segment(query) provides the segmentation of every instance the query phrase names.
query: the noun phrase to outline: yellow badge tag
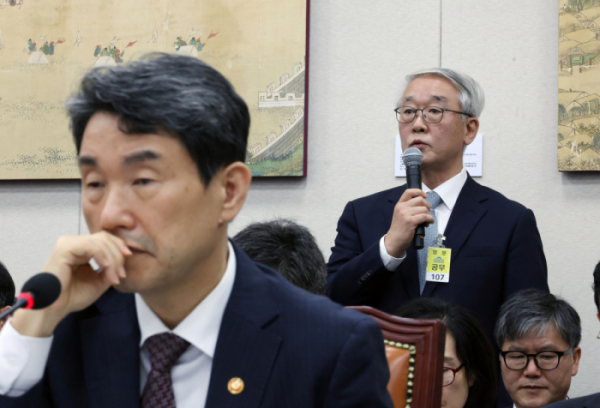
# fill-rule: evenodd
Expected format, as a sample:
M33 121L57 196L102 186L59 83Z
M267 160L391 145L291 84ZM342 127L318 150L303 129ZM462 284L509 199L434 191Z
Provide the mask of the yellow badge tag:
M451 248L430 247L428 250L427 264L426 277L426 281L448 283L449 281L451 256Z

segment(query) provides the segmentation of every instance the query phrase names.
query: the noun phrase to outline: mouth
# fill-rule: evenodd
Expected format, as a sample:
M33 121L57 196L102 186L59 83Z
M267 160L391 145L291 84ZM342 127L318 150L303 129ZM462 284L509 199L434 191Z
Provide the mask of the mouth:
M410 145L409 147L414 147L421 148L427 146L427 144L423 141L419 139L415 139Z
M128 249L133 253L131 254L149 254L148 252L140 248L128 245Z
M526 386L522 386L521 388L530 392L538 392L545 389L545 387L532 385L528 385Z

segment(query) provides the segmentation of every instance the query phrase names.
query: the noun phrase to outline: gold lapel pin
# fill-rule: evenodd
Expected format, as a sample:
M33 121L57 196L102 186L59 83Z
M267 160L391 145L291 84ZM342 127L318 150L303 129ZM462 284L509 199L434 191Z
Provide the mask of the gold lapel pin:
M235 377L231 379L230 379L228 383L228 390L231 394L236 395L240 394L244 389L244 382L241 378Z

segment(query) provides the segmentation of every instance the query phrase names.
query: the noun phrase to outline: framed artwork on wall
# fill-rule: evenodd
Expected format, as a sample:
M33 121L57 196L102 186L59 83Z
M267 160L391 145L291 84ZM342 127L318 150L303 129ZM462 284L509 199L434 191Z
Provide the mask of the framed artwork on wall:
M558 171L600 171L600 0L583 1L573 0L560 1L559 13L558 72Z
M75 91L82 75L93 67L119 65L135 59L148 52L169 52L187 55L207 62L228 78L248 105L252 117L246 161L255 176L306 176L306 120L309 0L134 0L130 1L80 0L62 0L58 2L44 2L33 0L0 0L0 147L0 179L61 179L78 178L77 160L64 107L65 100Z

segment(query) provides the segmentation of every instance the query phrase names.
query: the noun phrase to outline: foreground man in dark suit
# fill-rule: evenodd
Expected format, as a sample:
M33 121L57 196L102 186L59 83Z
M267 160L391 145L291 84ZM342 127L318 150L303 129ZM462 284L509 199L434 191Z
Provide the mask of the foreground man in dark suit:
M92 235L60 238L44 269L59 276L64 290L55 305L41 311L19 311L1 333L0 342L0 406L4 407L266 407L392 407L386 387L389 376L380 329L373 320L294 287L275 271L252 262L235 244L227 240L227 226L242 208L251 180L250 170L244 165L250 113L224 76L197 59L173 55L155 55L128 66L95 70L85 75L80 92L68 103L82 178L82 209ZM98 274L88 263L93 258L102 269Z
M532 211L489 188L479 185L467 173L462 164L463 148L473 142L479 127L479 117L484 105L483 91L475 81L467 76L448 69L430 69L407 76L407 87L396 108L402 148L417 147L422 153L422 190L407 189L406 185L352 201L347 204L338 223L336 240L328 264L328 293L331 299L344 305L369 305L389 313L411 300L423 296L431 296L461 305L469 310L479 322L490 340L494 344L493 329L500 306L510 295L528 288L536 288L547 291L547 268L540 237ZM433 224L426 228L426 233L445 237L443 244L452 251L448 284L425 280L425 267L419 266L419 257L427 259L427 247L419 255L412 245L415 228L423 222ZM432 212L426 194L432 190L442 200Z
M558 402L554 404L548 405L548 408L596 408L600 407L600 392L594 394L569 400ZM597 309L597 317L600 322L600 261L596 266L593 274L594 282L594 299ZM600 333L597 337L600 338Z

